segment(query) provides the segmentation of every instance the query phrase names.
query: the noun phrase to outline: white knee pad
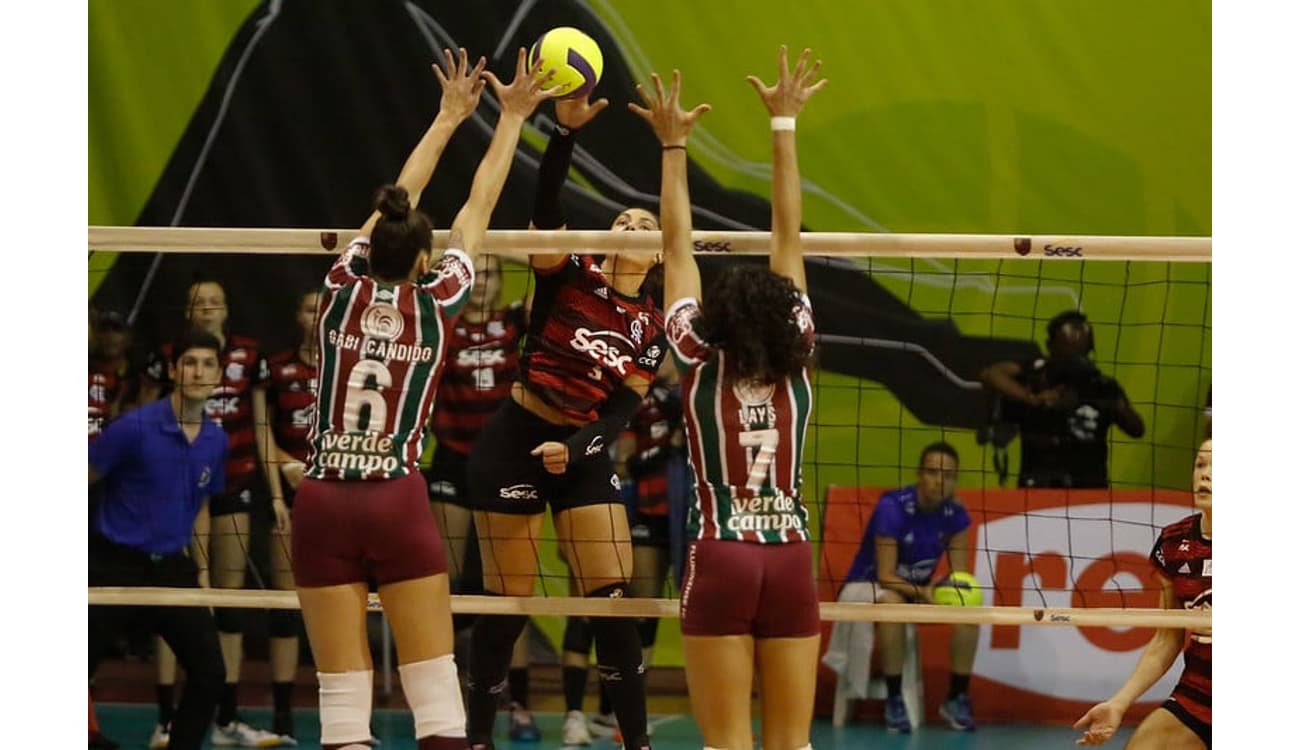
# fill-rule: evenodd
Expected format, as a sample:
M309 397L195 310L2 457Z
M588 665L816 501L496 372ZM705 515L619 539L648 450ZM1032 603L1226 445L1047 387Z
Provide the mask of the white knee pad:
M398 670L405 697L413 715L416 739L433 736L458 738L466 736L466 719L455 662L452 653L437 658L399 666Z
M373 689L373 671L354 671L339 673L318 673L321 732L321 744L367 743L370 738L370 724Z

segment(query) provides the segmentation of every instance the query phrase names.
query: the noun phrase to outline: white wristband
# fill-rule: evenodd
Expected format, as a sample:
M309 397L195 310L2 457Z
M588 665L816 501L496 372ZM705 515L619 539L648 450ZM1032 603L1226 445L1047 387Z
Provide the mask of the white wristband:
M788 116L771 117L771 129L774 131L795 131L796 118Z

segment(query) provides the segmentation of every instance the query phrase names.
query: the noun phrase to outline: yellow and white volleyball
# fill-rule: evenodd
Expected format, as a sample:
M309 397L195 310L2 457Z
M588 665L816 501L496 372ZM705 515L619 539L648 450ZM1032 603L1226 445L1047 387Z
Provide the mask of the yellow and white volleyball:
M573 27L558 27L543 33L530 48L527 61L530 68L540 59L542 64L538 75L545 75L547 70L554 68L555 72L546 87L560 87L555 97L561 99L585 98L590 94L600 79L603 69L603 57L599 46L590 36Z
M933 588L933 599L936 604L951 606L977 607L983 605L982 589L978 580L974 575L964 572L953 572Z

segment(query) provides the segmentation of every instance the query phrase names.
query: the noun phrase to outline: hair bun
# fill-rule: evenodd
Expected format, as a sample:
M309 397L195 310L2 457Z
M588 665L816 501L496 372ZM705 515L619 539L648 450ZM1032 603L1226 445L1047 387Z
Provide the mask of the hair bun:
M375 208L387 219L405 220L410 213L411 209L408 191L399 185L386 185L380 189L375 202Z

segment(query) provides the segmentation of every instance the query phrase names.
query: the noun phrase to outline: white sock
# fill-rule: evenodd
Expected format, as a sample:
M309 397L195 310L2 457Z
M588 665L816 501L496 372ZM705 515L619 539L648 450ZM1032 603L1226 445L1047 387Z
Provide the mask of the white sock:
M318 673L321 731L321 744L366 743L371 737L369 729L373 690L373 671L354 671L341 673Z
M431 737L466 737L466 718L453 654L447 654L436 658L399 666L398 670L405 698L413 714L416 738Z

